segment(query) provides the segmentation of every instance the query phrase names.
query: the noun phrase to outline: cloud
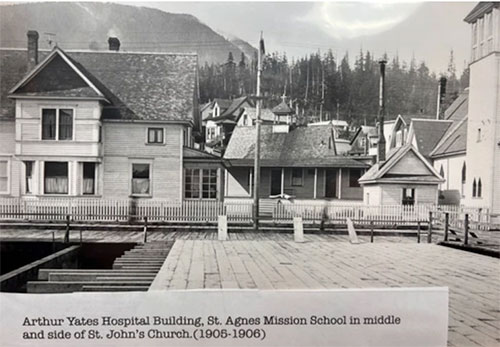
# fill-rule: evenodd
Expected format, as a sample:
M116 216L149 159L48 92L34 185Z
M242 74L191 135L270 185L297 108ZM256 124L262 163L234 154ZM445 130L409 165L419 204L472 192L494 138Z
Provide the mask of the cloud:
M414 13L421 4L417 3L371 3L367 2L361 3L327 2L316 3L311 10L303 19L311 24L318 26L329 35L338 39L350 39L362 36L379 34L392 28L407 19L410 15Z

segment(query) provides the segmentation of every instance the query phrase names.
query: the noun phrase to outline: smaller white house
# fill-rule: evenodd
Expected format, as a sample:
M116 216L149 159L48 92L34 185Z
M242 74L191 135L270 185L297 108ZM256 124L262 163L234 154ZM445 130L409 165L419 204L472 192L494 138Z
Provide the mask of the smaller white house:
M445 181L423 156L410 143L392 152L389 156L386 161L374 164L359 180L359 184L363 187L363 200L366 205L404 205L427 204L438 204L438 186Z

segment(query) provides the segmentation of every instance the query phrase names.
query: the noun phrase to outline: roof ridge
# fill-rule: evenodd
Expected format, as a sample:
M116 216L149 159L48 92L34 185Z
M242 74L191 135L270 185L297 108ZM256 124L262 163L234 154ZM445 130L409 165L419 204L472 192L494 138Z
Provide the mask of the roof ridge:
M457 122L457 124L453 126L452 124L452 128L453 127L447 135L445 136L440 140L429 154L429 156L433 156L437 149L441 146L457 131L468 118L468 116L467 114L464 118Z

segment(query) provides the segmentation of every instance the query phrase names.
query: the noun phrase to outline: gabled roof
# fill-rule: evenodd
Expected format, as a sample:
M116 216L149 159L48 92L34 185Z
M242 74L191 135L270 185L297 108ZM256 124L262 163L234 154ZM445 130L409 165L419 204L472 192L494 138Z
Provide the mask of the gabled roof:
M334 140L331 127L323 127L319 126L313 127L299 127L292 129L287 133L273 133L273 125L261 125L261 160L263 166L285 167L343 167L364 168L369 166L361 162L345 156L335 155L334 145L330 141ZM223 157L233 163L238 163L241 165L252 165L254 157L255 143L255 127L236 127L232 135L225 153Z
M495 7L500 7L500 3L498 2L479 2L464 19L464 21L468 23L472 23Z
M386 161L381 164L376 162L359 180L360 184L381 183L408 183L437 184L445 181L430 164L410 143L399 148L390 154ZM418 167L414 165L410 166L406 165L408 160L416 161L421 165Z
M195 122L194 116L196 104L195 99L197 91L197 56L193 54L185 54L113 52L71 51L65 52L57 47L53 52L39 51L39 57L42 61L41 66L51 54L56 54L70 66L73 65L97 90L101 92L109 103L103 105L102 119L111 120L184 121ZM26 71L26 50L10 50L0 49L1 99L2 103L1 108L2 116L14 117L14 101L4 104L7 93L17 85ZM24 95L15 90L12 97L31 97L74 98L77 92L81 92L80 97L90 97L89 90L71 90L67 96L65 91L58 90L55 95ZM29 75L25 82L29 80Z
M293 114L294 112L286 103L284 100L283 101L272 109L272 112L277 115L286 115Z
M456 122L451 126L449 130L429 155L430 157L435 158L456 155L461 154L465 154L467 146L467 116L460 121Z
M245 102L251 103L249 98L245 96L241 96L243 97L233 99L230 105L220 116L221 117L225 117L229 116L231 117L235 117L237 116L237 112Z
M262 108L264 109L261 109L260 117L262 121L269 122L273 122L277 119L275 115L271 110L267 108ZM238 122L242 115L246 113L250 119L255 120L256 118L256 108L252 107L245 107L238 117Z
M411 123L410 129L408 137L408 142L411 143L414 139L420 153L425 157L429 157L431 152L442 138L448 129L452 125L452 121L442 120L413 119Z
M215 98L213 102L218 104L221 109L221 110L225 110L231 106L232 100L228 99Z
M449 107L445 110L444 114L444 118L447 120L459 121L463 119L468 113L468 105L469 93L468 88L461 93L459 95Z
M436 116L435 115L425 114L421 113L423 114L412 114L398 115L398 117L401 117L404 122L407 126L409 126L412 120L415 119L426 119L431 120L436 118Z
M222 159L219 157L211 154L207 152L196 149L189 147L183 147L183 159L184 159L188 161L215 161L222 162Z

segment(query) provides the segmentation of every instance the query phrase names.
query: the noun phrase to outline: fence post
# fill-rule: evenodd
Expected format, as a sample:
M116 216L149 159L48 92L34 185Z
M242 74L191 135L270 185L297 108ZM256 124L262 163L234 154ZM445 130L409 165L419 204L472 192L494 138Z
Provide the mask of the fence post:
M421 241L421 223L422 222L418 221L417 226L417 243L420 243Z
M64 239L64 243L68 243L69 242L70 226L70 216L68 213L66 216L66 227Z
M374 223L372 219L370 222L370 242L373 243L374 241Z
M467 245L468 243L469 225L469 214L466 213L465 215L464 224L464 245Z
M449 225L449 212L445 212L445 217L444 234L444 241L448 241Z
M433 220L432 211L429 211L429 223L428 230L427 241L428 243L432 243L432 224Z
M143 237L143 242L146 243L147 241L148 226L147 223L147 216L144 216L144 220L143 233L144 234Z
M227 217L226 215L219 215L218 218L218 240L221 241L226 241L228 237Z
M299 243L304 242L303 222L302 217L293 217L294 233L294 241Z

